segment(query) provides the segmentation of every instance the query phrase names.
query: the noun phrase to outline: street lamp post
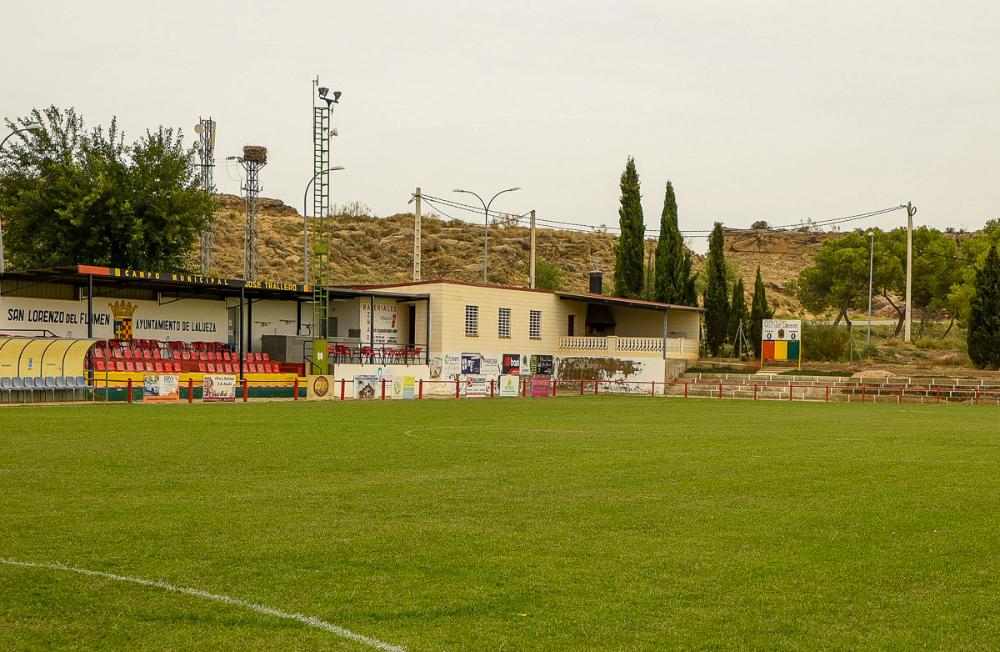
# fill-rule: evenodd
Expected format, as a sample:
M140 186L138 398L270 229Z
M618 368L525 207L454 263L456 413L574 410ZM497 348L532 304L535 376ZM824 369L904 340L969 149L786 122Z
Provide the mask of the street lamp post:
M345 168L341 166L336 166L323 171L316 173L307 184L304 194L303 203L304 233L304 283L308 284L310 278L309 255L309 232L307 203L309 190L318 177L328 172L344 170Z
M487 274L488 276L488 237L489 215L489 208L497 197L502 194L516 191L522 189L519 187L513 187L499 191L486 203L481 196L474 192L467 190L455 188L452 192L470 194L474 196L480 201L483 206L485 215L484 222L484 259L483 280L484 284L488 283Z
M868 313L867 336L867 342L866 346L870 351L871 345L872 313L873 279L873 262L874 240L875 234L873 231L869 231L866 235L870 238L870 258L869 281Z
M3 139L0 143L0 151L2 151L3 147L10 138L19 133L31 131L35 131L43 129L42 125L38 123L30 123L22 127L14 130ZM3 242L3 234L2 221L0 221L0 273L5 273L5 254Z

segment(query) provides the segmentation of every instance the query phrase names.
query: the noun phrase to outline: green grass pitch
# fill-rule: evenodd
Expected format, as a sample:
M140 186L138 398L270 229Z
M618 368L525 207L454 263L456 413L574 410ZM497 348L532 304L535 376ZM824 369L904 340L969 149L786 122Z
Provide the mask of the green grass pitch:
M739 648L772 649L998 649L1000 643L1000 411L992 407L828 404L605 397L588 398L220 405L39 407L0 409L0 558L74 567L166 582L317 618L407 650L495 650ZM0 569L0 649L367 649L364 644L292 621L184 594L72 572L1 564Z

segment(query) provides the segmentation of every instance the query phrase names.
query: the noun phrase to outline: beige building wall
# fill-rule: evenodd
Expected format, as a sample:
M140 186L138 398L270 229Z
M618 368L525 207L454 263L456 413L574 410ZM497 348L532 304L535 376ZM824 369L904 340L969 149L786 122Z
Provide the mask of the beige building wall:
M581 337L586 335L587 302L561 298L549 291L443 283L395 286L390 291L400 294L428 294L431 298L431 349L433 353L474 352L510 352L559 355L559 338L568 336L568 316L574 315L574 336ZM616 321L615 335L620 337L662 338L664 311L612 306L610 310ZM699 312L671 309L668 313L668 329L675 337L699 338ZM465 330L466 306L478 306L478 335L467 336ZM499 308L509 308L511 312L510 337L499 337ZM541 312L540 338L530 337L530 313L533 309ZM426 302L419 302L417 317L419 331L417 341L423 340L422 320Z

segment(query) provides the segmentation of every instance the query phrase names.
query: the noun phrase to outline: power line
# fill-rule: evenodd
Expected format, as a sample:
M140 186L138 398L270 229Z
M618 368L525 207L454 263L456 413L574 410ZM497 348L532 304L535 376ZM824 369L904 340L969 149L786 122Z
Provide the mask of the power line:
M795 230L803 227L816 228L850 222L877 216L904 209L904 204L857 214L816 220L807 219L798 223L769 226L768 231ZM577 232L621 232L620 228L613 225L596 226L572 221L549 218L536 217L536 221L550 227ZM485 211L479 207L449 199L422 194L422 197L459 210L463 210L484 216ZM708 237L711 231L703 229L699 230L678 230L682 236L694 238ZM506 219L513 219L516 225L522 216L494 211L490 213ZM725 232L752 232L756 229L726 227ZM659 228L643 227L647 235L659 234Z

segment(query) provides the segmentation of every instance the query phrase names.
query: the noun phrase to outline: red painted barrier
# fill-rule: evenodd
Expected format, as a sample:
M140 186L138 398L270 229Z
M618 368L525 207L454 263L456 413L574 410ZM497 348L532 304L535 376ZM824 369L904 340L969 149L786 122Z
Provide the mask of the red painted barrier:
M297 376L294 381L293 388L293 400L299 400L299 380Z
M127 381L127 402L132 404L133 400L132 392L133 386L132 379L130 376Z
M423 379L419 379L418 384L418 400L423 398Z
M242 381L243 402L248 402L248 382L245 377Z
M340 381L341 389L340 394L340 398L341 400L345 400L345 393L346 379L341 379Z

